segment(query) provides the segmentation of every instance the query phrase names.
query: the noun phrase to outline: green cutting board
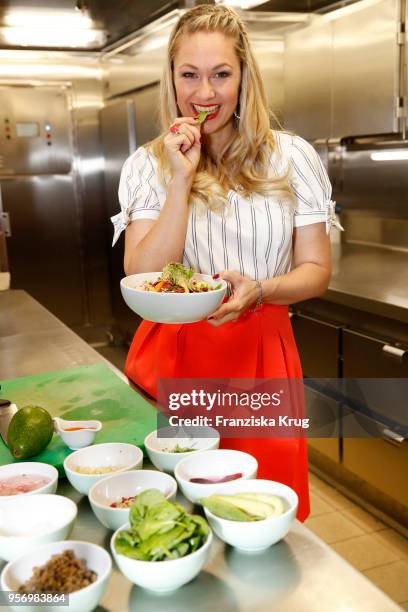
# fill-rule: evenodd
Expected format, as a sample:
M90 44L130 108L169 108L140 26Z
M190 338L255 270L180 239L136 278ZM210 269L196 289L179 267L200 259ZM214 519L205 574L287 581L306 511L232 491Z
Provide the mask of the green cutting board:
M157 428L157 410L118 377L110 368L103 364L95 364L19 378L11 380L1 381L1 396L15 403L19 408L29 404L42 406L53 416L57 416L69 420L80 420L99 419L103 424L102 430L96 434L95 443L112 442L123 442L135 444L144 450L143 440L149 433ZM55 466L63 476L63 460L72 452L55 433L44 452L28 460L44 462ZM0 465L11 463L16 461L0 437Z

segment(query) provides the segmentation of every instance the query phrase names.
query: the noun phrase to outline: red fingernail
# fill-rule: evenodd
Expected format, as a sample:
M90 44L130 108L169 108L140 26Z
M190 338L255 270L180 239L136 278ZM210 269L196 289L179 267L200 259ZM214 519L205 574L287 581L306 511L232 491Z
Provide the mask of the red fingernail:
M220 275L219 274L215 274L211 277L215 280L218 279Z
M202 138L200 138L199 141L200 144L202 144Z
M212 320L215 318L211 316L210 316L206 318L208 319L206 320Z

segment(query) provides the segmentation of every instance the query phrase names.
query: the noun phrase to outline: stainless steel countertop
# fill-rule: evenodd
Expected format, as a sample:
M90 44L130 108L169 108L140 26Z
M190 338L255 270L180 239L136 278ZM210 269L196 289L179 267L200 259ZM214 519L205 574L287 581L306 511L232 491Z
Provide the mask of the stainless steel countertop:
M105 363L115 371L121 378L127 382L127 378L117 369L27 293L21 290L8 290L0 293L0 379L8 379L36 374L49 371L97 363Z
M332 245L332 276L328 291L321 297L323 299L408 323L408 253L378 247L354 244L343 243Z
M124 612L129 609L144 612L156 612L164 606L167 612L207 612L214 609L220 612L269 612L274 609L283 612L342 612L349 609L358 612L396 612L402 609L302 524L296 521L285 539L262 554L247 555L225 545L216 538L211 551L211 556L203 571L195 580L176 591L163 597L134 586L115 568L109 583L108 589L98 608L101 612ZM0 292L0 379L8 378L105 361L101 356L23 291ZM94 516L86 497L74 491L66 480L61 480L58 493L69 496L78 504L79 514L71 538L92 541L109 549L111 532L102 526Z

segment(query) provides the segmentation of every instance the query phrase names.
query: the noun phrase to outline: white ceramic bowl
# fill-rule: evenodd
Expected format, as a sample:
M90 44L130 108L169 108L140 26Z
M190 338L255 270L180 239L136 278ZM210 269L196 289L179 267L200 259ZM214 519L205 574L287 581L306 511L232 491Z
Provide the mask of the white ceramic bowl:
M97 572L97 581L69 595L69 606L48 605L44 607L26 605L22 608L21 606L10 606L17 612L22 609L26 612L38 612L43 609L49 612L59 611L80 612L89 612L95 608L105 592L112 568L111 556L100 546L82 541L64 541L47 544L27 553L8 563L4 568L1 575L1 589L5 591L17 591L19 586L25 582L31 577L34 567L43 565L49 561L52 555L59 554L68 549L73 550L77 558L85 560L89 569Z
M118 532L125 529L129 529L129 524L124 525L113 534L111 541L111 550L115 560L121 572L132 582L137 585L152 591L163 592L173 591L195 578L206 562L208 558L213 537L210 529L205 543L196 551L179 559L153 562L136 560L117 553L114 546L114 542Z
M159 490L171 501L175 498L177 490L177 484L174 478L161 472L150 470L136 470L134 471L128 471L113 475L102 480L93 485L89 492L89 499L93 512L102 524L109 529L116 530L129 520L129 508L111 508L110 504L119 500L123 497L131 497L139 494L144 490L153 488Z
M295 518L298 506L298 497L294 490L284 484L273 481L260 479L248 481L233 481L224 485L217 493L228 495L236 493L266 493L278 496L285 500L286 511L281 515L275 516L255 522L245 522L228 520L215 515L204 507L207 519L217 536L227 543L245 552L260 552L281 540L288 532Z
M195 453L191 453L176 465L174 474L184 496L195 504L199 499L218 492L227 483L220 483L202 484L190 482L190 478L217 478L238 473L243 475L235 481L256 478L258 466L257 460L251 455L241 451L226 449L217 449Z
M48 483L43 486L28 492L15 495L0 495L0 505L4 502L15 498L34 494L55 493L58 483L58 472L56 468L48 464L37 462L21 462L5 465L0 467L0 480L7 479L13 477L25 475L31 475L38 476L49 479Z
M142 287L144 281L156 281L162 272L151 272L127 276L121 280L120 285L122 295L128 307L145 320L162 323L187 323L201 321L217 309L226 294L227 283L221 279L215 281L210 275L194 274L194 278L204 281L214 286L221 284L221 288L207 292L195 293L165 293L145 291Z
M91 487L97 481L117 473L129 470L142 468L143 454L139 448L131 444L123 443L105 443L90 446L76 451L64 459L64 469L68 479L75 489L84 494L88 494ZM119 467L115 471L90 474L79 473L75 468L107 468L109 467Z
M180 461L186 457L201 451L215 449L219 448L220 438L219 433L213 428L208 427L206 428L195 428L201 430L205 429L211 436L205 437L186 437L182 438L176 437L158 437L158 430L153 431L145 438L144 443L147 453L154 466L158 469L169 473L173 473L176 466ZM177 444L182 447L192 447L196 450L183 453L176 453L170 452L166 449L174 448ZM167 429L174 432L174 428L168 428L164 428L161 432L164 436Z
M9 561L16 558L22 554L36 548L41 545L66 539L71 533L77 514L77 505L71 500L60 495L46 494L44 495L34 495L22 498L18 496L0 506L0 558Z
M102 429L102 425L101 421L95 420L65 420L58 417L53 418L55 430L64 442L70 449L75 450L89 446L93 443L97 432ZM72 428L75 427L80 427L81 429L74 431L67 431L67 428Z

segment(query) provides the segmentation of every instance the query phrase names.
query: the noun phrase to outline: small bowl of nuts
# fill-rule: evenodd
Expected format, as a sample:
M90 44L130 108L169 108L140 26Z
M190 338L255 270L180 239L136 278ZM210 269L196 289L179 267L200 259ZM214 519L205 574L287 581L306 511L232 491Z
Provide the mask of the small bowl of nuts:
M92 485L96 482L114 473L141 468L143 461L143 453L137 446L125 443L103 443L83 448L74 452L64 460L64 468L67 478L75 489L80 492L87 495Z
M103 596L112 570L112 563L110 555L101 547L95 544L82 541L62 541L44 545L24 554L6 565L1 574L1 589L6 592L10 591L25 596L24 610L28 612L36 612L40 609L38 604L44 603L44 609L55 611L63 609L64 603L70 612L89 612L95 608ZM15 604L11 603L11 608L17 611L21 609L21 605L15 597ZM69 607L66 601L69 594Z

